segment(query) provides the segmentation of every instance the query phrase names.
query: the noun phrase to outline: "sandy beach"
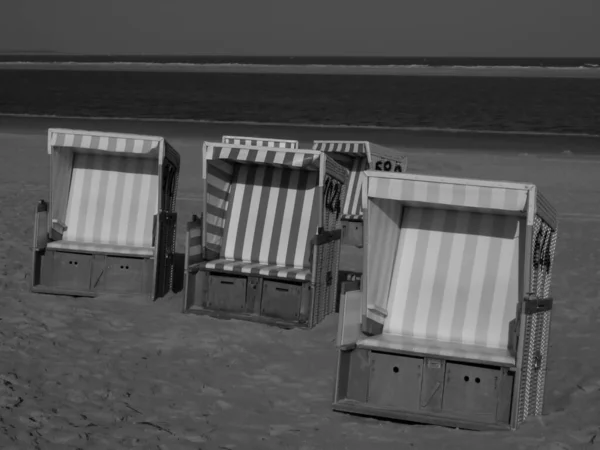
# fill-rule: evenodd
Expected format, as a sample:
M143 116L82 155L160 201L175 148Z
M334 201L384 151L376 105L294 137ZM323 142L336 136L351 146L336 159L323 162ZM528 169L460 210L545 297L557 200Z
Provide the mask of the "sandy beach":
M47 119L13 119L0 116L0 203L3 216L0 222L0 430L0 449L266 449L480 449L600 449L600 235L600 178L600 156L591 155L590 144L563 137L540 142L531 137L485 138L432 136L421 146L419 134L297 127L293 128L246 125L188 124ZM474 432L433 426L408 424L334 413L331 408L335 362L336 313L311 331L285 330L257 324L181 314L182 292L175 292L153 303L137 298L99 297L91 300L29 293L33 209L38 199L47 199L49 162L46 152L46 135L48 126L145 133L165 136L182 156L178 201L178 252L182 253L185 223L201 206L201 149L204 139L219 139L223 133L298 139L306 145L313 139L368 139L397 148L408 155L410 172L440 175L534 182L561 213L557 253L553 276L554 307L544 416L529 421L516 432ZM361 270L361 251L344 248L343 270Z

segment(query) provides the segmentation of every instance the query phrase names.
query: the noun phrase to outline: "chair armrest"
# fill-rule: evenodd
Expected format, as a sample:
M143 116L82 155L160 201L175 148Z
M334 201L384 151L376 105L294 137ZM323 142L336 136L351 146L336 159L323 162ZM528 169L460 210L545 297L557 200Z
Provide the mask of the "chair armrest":
M338 347L346 347L355 345L358 340L364 337L361 331L361 319L362 301L363 295L362 291L353 291L344 294L341 299L338 326L338 334L336 343Z
M362 327L362 332L367 335L370 336L378 335L382 333L385 320L388 314L386 310L376 305L368 305L366 314L363 318Z
M313 237L311 241L313 245L321 245L329 243L341 239L342 233L342 229L337 229L332 231L323 231L317 234Z
M40 200L36 206L34 221L34 226L33 249L35 251L40 250L45 248L48 242L49 238L47 231L48 209L48 204L44 200Z

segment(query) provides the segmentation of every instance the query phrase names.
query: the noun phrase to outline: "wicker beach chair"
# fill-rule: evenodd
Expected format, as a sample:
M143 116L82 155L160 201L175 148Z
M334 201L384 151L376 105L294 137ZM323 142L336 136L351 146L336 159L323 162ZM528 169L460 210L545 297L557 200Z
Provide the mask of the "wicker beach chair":
M313 144L313 149L325 152L350 171L350 177L347 196L342 209L342 243L362 247L363 243L363 207L361 190L364 183L364 171L369 169L390 172L407 172L407 158L397 151L366 141L315 140Z
M268 138L253 137L231 136L226 135L222 137L222 143L236 145L248 146L271 147L280 148L297 149L299 146L299 142L295 140L291 140Z
M185 267L186 273L184 311L215 316L251 320L284 326L313 327L335 309L340 242L339 216L346 191L348 171L319 151L245 146L206 142L203 149L204 212L201 218L195 218L188 225Z
M552 304L550 286L557 234L556 212L534 185L366 171L365 250L363 284L360 291L347 292L342 301L338 334L339 356L333 409L340 411L472 429L516 429L527 417L542 414Z
M50 129L48 133L48 151L51 161L50 202L41 201L36 207L34 232L32 292L92 297L101 293L130 294L145 294L153 299L169 292L172 283L176 220L175 203L180 160L179 155L163 138L147 136L60 129Z

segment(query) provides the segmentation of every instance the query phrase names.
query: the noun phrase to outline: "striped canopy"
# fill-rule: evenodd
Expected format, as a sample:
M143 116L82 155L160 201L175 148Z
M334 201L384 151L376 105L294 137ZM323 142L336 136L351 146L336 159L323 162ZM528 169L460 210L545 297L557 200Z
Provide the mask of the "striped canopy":
M332 152L345 153L357 155L368 155L369 142L365 141L343 141L321 140L315 140L312 149L325 152Z
M228 144L205 142L204 146L205 158L208 162L218 160L242 163L254 163L265 164L274 166L320 171L320 152L309 150L297 150L276 148L241 146Z
M528 192L534 186L517 183L490 182L479 180L460 180L451 178L433 177L416 175L384 173L376 171L365 171L368 181L367 197L372 198L396 200L403 202L430 203L452 207L484 209L511 212L524 212L527 204Z
M275 148L287 148L291 149L298 148L299 142L295 140L291 140L268 138L254 137L232 136L222 136L222 143L228 144L250 146L257 146Z
M161 137L128 134L110 133L78 130L56 129L49 129L48 136L48 153L53 154L55 148L62 148L85 149L95 151L99 151L126 154L156 154L160 165L166 156L179 168L179 154Z

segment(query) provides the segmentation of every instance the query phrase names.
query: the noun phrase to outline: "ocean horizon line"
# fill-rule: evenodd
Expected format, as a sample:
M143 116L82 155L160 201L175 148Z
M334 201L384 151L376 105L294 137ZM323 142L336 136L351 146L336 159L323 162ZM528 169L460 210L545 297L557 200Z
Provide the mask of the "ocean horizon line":
M460 134L541 137L563 137L600 139L600 134L585 133L520 131L480 130L474 129L431 127L402 127L371 125L334 124L310 123L268 122L231 120L233 121L202 119L182 119L139 117L88 116L55 115L35 114L0 113L0 117L30 119L60 119L100 121L141 122L180 123L200 124L256 126L284 128L308 128L325 129L387 131L399 131L423 133Z

